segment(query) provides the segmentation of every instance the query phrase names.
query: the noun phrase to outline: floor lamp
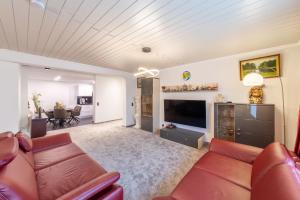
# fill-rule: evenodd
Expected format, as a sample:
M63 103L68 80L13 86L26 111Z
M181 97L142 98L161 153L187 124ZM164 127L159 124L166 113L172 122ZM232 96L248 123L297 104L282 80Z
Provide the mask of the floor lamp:
M297 133L296 140L295 144L294 151L297 155L299 158L300 156L300 108L299 106L298 118L298 122Z
M286 132L285 117L285 103L284 94L284 90L283 86L282 79L283 78L279 77L281 88L282 100L282 104L283 120L283 144L286 145Z

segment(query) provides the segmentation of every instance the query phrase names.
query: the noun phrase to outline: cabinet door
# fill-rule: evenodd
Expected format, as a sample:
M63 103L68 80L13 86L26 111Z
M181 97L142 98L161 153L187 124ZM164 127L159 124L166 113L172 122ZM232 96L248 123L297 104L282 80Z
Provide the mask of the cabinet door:
M248 119L236 118L235 124L236 122L235 142L254 146L263 148L274 141L274 124L270 121L264 121L252 120Z
M145 79L142 79L141 81L142 85L141 83L142 86L141 91L142 96L149 95L151 95L152 97L153 93L153 79L149 78Z
M264 105L236 105L235 114L235 142L254 146L263 148L274 141L274 106Z
M141 129L147 131L152 132L153 130L153 122L152 117L150 117L142 116L141 119Z
M234 141L234 133L235 129L234 124L235 124L234 117L234 105L232 104L215 104L215 109L214 124L215 128L214 131L214 136L217 138L230 141Z
M272 105L264 105L246 104L239 104L235 105L235 117L240 118L248 119L252 119L264 121L274 121L274 106Z

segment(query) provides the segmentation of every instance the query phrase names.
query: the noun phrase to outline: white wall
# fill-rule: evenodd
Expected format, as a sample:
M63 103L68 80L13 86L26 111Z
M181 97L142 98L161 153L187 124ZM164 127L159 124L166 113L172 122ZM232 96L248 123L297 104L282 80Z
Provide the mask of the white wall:
M104 76L96 76L95 91L95 120L94 118L95 123L97 123L109 121L113 120L122 119L123 115L123 110L124 92L123 81L122 79L118 77Z
M11 131L16 132L20 130L20 86L21 82L20 73L20 68L21 68L19 64L3 62L0 61L0 91L1 95L0 102L0 109L1 113L0 118L0 132L7 131Z
M62 82L47 81L35 80L28 80L28 94L27 94L30 105L30 112L34 112L35 108L32 99L33 94L41 94L40 100L41 102L41 107L45 110L49 110L53 109L56 102L60 102L67 108L74 108L77 104L77 96L92 96L93 90L93 86L88 84L82 84ZM82 108L80 117L92 117L94 113L94 105L82 105Z
M12 63L18 63L24 65L34 66L43 68L46 67L50 67L54 69L69 70L75 72L80 72L93 74L102 75L118 76L123 78L124 84L125 98L124 100L123 125L126 126L134 125L135 122L134 117L134 108L132 104L135 95L136 87L136 80L134 76L130 73L118 70L111 69L98 66L94 66L85 64L72 62L63 60L46 57L29 54L20 52L3 49L0 49L0 61L4 61ZM25 103L22 103L22 118L25 118L26 112L26 108L24 108Z
M123 92L124 96L123 107L123 125L126 126L130 126L135 124L135 118L134 99L136 94L137 86L137 82L135 77L131 78L133 79L126 78L122 80L123 82Z
M189 64L182 65L162 70L160 74L161 86L166 85L172 85L196 83L208 83L215 82L219 83L219 92L199 92L177 93L161 93L161 113L160 111L161 124L164 123L163 104L163 99L169 98L178 99L190 99L207 100L207 114L208 124L207 129L201 129L192 127L184 126L183 127L200 131L207 133L207 140L210 141L214 134L213 107L214 98L218 93L222 93L226 98L227 101L242 103L248 103L247 95L248 95L249 88L243 86L239 76L239 60L272 54L281 53L282 78L284 85L286 104L286 124L287 146L292 149L295 141L297 122L297 117L300 101L300 94L299 90L300 84L300 45L288 45L290 46L285 46L268 49L226 57ZM276 141L283 141L283 135L282 104L280 83L278 78L274 78L270 79L265 79L264 98L264 103L275 104L276 109L275 114L275 135ZM191 79L188 81L182 81L182 72L186 70L191 71Z
M40 100L41 102L41 107L46 110L53 109L56 102L58 102L63 103L66 107L67 108L74 108L77 103L77 84L66 83L60 82L49 81L29 80L28 85L28 96L30 104L30 109L33 113L34 111L34 106L32 100L32 94L37 93L41 94Z
M79 84L78 87L78 96L93 96L93 85L85 84Z

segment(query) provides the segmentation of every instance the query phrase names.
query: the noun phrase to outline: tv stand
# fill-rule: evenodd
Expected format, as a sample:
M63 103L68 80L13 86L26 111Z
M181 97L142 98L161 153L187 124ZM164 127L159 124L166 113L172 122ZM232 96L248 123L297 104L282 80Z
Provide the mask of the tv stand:
M203 140L204 133L193 131L185 129L177 128L178 127L170 129L168 128L166 128L160 129L160 137L179 143L196 148L201 148L202 145L198 145L198 140L200 144L201 142L202 144L202 138Z

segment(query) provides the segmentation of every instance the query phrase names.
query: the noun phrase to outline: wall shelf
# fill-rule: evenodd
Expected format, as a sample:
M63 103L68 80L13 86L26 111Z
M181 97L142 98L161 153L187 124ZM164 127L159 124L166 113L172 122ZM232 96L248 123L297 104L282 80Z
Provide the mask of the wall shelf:
M181 92L192 92L209 91L217 91L218 89L218 83L211 83L207 84L187 84L171 86L162 86L162 90L164 93Z

